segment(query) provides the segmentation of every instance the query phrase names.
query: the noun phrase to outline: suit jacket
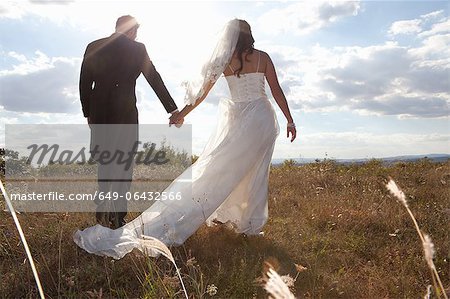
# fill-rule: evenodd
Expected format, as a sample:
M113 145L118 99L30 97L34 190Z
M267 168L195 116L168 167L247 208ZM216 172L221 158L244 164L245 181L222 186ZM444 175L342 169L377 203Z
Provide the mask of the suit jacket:
M161 77L155 68L148 55L144 44L134 41L119 33L115 33L109 37L94 41L87 46L81 68L79 88L83 113L85 117L90 117L91 123L98 124L138 124L138 115L135 91L136 80L142 72L168 113L172 112L178 108L164 84Z

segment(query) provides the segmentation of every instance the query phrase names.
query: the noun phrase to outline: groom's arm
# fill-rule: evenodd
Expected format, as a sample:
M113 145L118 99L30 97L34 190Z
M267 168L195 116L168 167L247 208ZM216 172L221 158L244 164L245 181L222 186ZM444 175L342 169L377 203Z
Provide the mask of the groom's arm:
M80 76L79 87L80 99L83 113L84 117L89 117L89 102L92 92L93 77L91 69L91 62L90 60L91 58L89 45L86 49L82 63L81 67Z
M150 85L168 113L174 112L178 109L176 104L171 96L164 83L160 75L157 71L155 67L149 57L144 45L142 45L144 53L144 59L142 68L142 72L144 75L147 81Z

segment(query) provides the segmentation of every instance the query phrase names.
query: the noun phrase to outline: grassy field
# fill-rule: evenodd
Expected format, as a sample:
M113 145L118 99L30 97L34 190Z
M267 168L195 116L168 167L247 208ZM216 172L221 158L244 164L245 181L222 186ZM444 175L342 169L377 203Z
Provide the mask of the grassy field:
M427 160L383 166L380 161L374 160L362 165L341 165L329 160L300 166L288 163L270 170L269 218L264 237L247 237L235 234L224 227L202 228L183 245L172 250L191 298L265 298L266 294L261 284L264 261L269 261L280 274L293 279L292 291L298 298L423 298L428 285L432 284L420 240L404 207L387 192L385 185L389 176L402 188L422 230L431 236L436 249L435 264L444 285L448 289L450 281L450 163L433 163ZM135 251L118 261L89 254L78 248L72 241L74 231L94 224L94 214L80 213L23 213L19 216L39 272L47 298L184 298L174 268L168 260L148 258ZM0 212L0 298L37 298L37 292L32 274L11 216L5 212Z

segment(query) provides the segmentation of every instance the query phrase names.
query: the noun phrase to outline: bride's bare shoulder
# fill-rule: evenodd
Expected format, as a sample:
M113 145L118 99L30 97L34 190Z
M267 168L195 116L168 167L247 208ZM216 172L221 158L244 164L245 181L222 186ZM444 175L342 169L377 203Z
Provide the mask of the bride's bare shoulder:
M258 49L255 48L254 50L256 53L260 53L261 55L268 56L268 55L265 51Z
M267 66L267 65L271 60L269 54L264 51L258 49L254 49L256 53L260 54L260 64L264 70L265 73Z
M261 62L266 62L270 60L271 60L271 59L268 53L264 51L258 49L254 49L256 53L259 53L261 58Z

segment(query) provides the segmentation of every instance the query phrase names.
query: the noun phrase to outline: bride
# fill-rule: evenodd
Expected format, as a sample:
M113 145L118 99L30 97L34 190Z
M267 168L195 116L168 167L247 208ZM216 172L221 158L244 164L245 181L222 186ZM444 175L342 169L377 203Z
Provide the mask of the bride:
M177 116L171 119L171 123L182 123L185 116L201 103L206 97L218 78L223 74L227 80L231 95L231 99L221 101L217 128L210 138L203 152L192 166L170 184L164 192L182 193L181 201L157 201L139 216L124 226L114 230L97 224L82 231L77 231L73 237L76 244L90 253L109 256L119 259L135 248L145 251L140 242L142 235L155 237L167 245L180 245L204 223L211 225L217 222L230 223L236 232L251 235L260 234L268 218L268 177L270 164L275 142L279 132L279 128L274 110L265 92L265 78L269 84L273 97L287 119L287 137L291 136L291 143L296 137L296 129L286 99L278 81L274 66L268 54L253 47L254 41L249 24L243 20L234 19L227 23L211 58L204 66L199 80L187 83L186 105Z

